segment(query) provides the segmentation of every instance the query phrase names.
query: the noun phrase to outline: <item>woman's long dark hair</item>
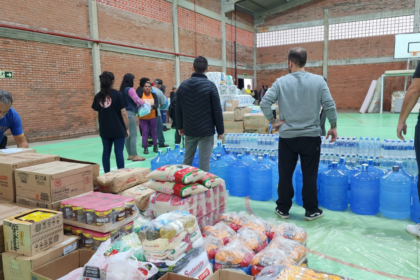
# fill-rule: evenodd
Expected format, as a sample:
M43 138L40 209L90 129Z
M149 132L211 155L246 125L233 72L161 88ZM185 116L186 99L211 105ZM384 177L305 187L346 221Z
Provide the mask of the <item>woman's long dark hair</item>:
M112 84L114 80L114 74L111 72L105 71L98 77L100 77L101 89L99 93L98 92L99 97L99 101L101 104L105 104L106 97L111 96Z
M120 88L120 92L124 94L125 88L128 87L132 88L134 85L134 80L135 76L132 74L128 73L124 75Z

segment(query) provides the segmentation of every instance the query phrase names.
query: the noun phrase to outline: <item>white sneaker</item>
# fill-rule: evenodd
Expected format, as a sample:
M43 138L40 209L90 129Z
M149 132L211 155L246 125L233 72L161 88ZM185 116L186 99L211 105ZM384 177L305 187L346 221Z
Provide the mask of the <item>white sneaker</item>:
M407 232L415 236L420 237L420 224L416 224L418 225L408 225L406 228Z

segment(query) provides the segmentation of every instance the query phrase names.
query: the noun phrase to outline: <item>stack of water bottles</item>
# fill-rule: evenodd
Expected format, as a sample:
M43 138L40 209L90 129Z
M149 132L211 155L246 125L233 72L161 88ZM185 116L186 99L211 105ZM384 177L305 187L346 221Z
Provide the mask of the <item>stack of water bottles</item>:
M249 149L251 154L257 158L265 153L271 155L275 153L277 155L279 139L279 135L264 134L252 133L245 133L241 134L226 134L225 139L225 143L230 150L233 155L244 154L247 149Z

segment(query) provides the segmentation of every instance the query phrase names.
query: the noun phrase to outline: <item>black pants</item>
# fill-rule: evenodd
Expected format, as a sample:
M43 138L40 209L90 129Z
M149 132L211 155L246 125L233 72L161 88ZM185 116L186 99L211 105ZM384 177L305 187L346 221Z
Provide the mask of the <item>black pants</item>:
M276 119L276 110L272 110L273 114L273 118Z
M181 140L182 138L177 129L175 127L175 144L181 144Z
M420 159L420 113L419 115L417 124L415 128L415 138L414 142L415 146L416 158L419 170L420 170L420 163L419 165ZM417 183L418 192L420 195L420 179ZM419 218L416 222L415 220L416 223L420 223L420 216Z
M321 137L298 137L296 138L280 138L279 145L279 179L277 207L282 213L288 213L292 205L292 200L294 196L293 182L292 181L299 155L300 156L303 178L303 186L302 190L303 206L307 211L314 211L318 209L317 184L318 171L320 156Z
M0 149L4 149L6 148L8 139L7 138L4 134L0 144Z

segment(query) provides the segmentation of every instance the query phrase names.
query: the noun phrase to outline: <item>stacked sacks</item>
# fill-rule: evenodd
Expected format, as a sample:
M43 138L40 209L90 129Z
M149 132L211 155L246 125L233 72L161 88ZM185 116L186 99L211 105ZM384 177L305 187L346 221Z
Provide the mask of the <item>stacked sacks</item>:
M150 172L150 168L127 168L123 169L118 169L102 175L97 178L99 186L99 191L105 193L112 193L117 194L123 192L123 191L143 183L148 181L147 176Z
M157 192L150 195L148 206L146 212L150 217L155 218L163 214L176 210L180 210L188 212L193 216L197 217L199 226L202 228L208 225L212 225L218 222L218 218L225 210L225 204L227 200L226 189L224 181L215 175L203 171L194 167L182 165L168 165L159 168L148 175L148 179L156 180L145 183L146 187Z
M141 226L139 235L146 259L158 267L159 271L159 276L163 276L166 272L172 272L195 278L204 279L212 273L212 269L208 260L201 233L195 217L184 211L174 211L162 215L155 219Z

